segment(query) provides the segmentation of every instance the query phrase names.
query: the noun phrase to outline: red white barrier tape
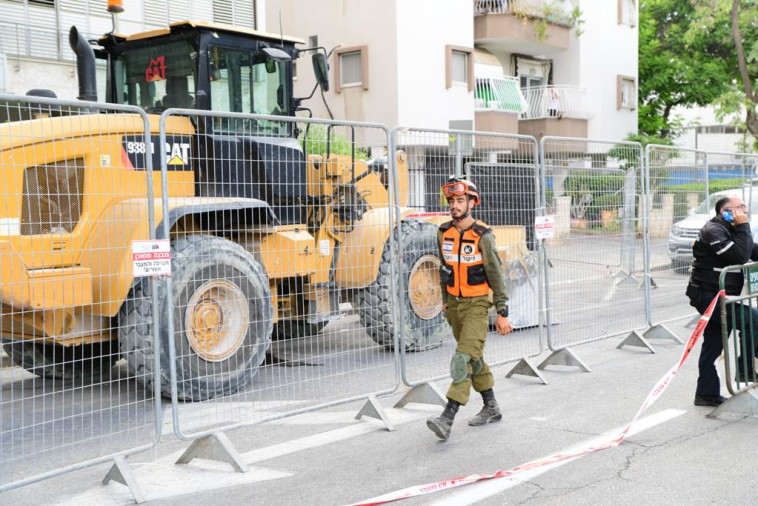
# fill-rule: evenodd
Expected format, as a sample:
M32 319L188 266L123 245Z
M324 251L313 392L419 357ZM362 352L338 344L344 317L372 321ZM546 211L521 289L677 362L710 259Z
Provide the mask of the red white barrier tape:
M687 342L680 358L674 366L658 381L645 400L630 423L616 434L608 435L607 441L595 446L589 446L562 453L557 453L513 468L509 470L503 470L487 475L476 474L407 488L353 504L352 506L371 506L436 492L474 483L479 481L512 476L518 473L576 458L591 453L617 446L622 442L637 419L653 404L657 401L668 387L701 336L723 291L721 291L711 302L705 312L701 317Z

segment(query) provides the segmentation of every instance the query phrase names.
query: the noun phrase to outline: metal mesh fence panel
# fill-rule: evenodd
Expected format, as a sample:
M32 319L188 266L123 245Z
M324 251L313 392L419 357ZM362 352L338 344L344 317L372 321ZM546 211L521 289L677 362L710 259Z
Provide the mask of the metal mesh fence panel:
M650 325L694 314L693 308L681 302L686 301L684 294L692 261L692 245L697 238L700 229L710 217L709 210L714 206L705 200L709 190L709 183L706 154L700 151L663 146L646 146L646 162L648 175L647 209L649 228L649 247L651 314Z
M167 217L158 227L171 242L173 272L164 303L170 317L160 336L167 347L163 368L172 372L160 384L165 396L174 391L175 431L181 436L199 436L219 427L232 428L394 389L398 383L391 315L393 301L391 201L392 189L388 131L380 125L190 111L170 110L163 114L160 143L165 146L163 194Z
M555 237L547 242L546 250L549 266L546 273L549 317L548 336L551 349L559 349L589 342L628 332L645 325L645 302L642 216L640 212L640 196L642 192L641 145L634 143L546 137L541 140L541 154L544 173L547 212L555 216Z
M758 222L755 217L758 210L758 192L754 194L753 184L758 157L747 154L723 152L703 152L658 146L648 147L647 153L650 187L650 258L652 282L651 301L651 325L694 314L694 309L681 304L693 260L692 247L701 227L715 215L714 207L717 200L724 196L740 196L749 206L751 217L751 228L754 234L758 231Z
M534 238L534 217L541 212L536 143L533 138L483 133L413 129L396 129L393 133L393 146L406 152L409 189L398 197L398 212L405 231L398 242L401 252L399 313L406 315L401 328L403 377L408 386L449 375L450 361L455 349L452 331L442 314L439 272L440 261L436 234L439 225L451 219L447 204L440 190L451 174L465 177L474 182L481 194L481 207L474 208L473 216L493 229L500 259L504 267L509 295L510 320L517 330L505 337L497 335L494 328L495 312L490 308L490 326L484 357L488 364L495 365L538 354L542 348L540 320L541 277L540 244Z
M150 293L133 288L133 241L150 240L154 229L153 179L161 176L149 166L130 164L129 145L132 139L143 138L149 128L147 116L138 108L0 95L0 115L5 119L0 128L0 338L13 366L0 369L0 491L153 446L159 437L158 418L160 405L152 390L141 385L153 383L153 351L149 332L139 344L127 338L142 328L153 329L153 314L139 311L150 304ZM144 354L146 368L129 373L122 355Z

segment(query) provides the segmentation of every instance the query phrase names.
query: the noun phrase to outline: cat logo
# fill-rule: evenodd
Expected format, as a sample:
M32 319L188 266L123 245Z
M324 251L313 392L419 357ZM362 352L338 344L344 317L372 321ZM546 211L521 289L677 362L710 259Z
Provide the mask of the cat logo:
M465 245L463 248L463 253L467 255L469 255L473 253L474 249L472 245Z

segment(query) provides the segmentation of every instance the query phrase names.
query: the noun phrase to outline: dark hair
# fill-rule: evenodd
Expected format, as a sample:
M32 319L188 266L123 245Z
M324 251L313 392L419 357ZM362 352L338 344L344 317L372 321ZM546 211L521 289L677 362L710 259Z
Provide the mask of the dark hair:
M717 215L720 214L723 207L727 205L727 203L731 200L731 196L725 196L720 198L719 198L715 204L715 211Z

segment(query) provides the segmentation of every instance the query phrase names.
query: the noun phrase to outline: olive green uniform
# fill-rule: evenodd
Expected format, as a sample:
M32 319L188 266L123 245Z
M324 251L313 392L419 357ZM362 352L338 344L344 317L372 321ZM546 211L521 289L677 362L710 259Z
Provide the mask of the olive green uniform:
M487 281L493 293L493 301L488 296L468 297L456 297L447 292L446 279L444 273L441 277L442 301L448 305L447 319L451 326L457 343L456 352L468 355L471 359L467 365L467 377L462 381L452 383L447 392L447 398L464 405L468 402L472 384L475 391L480 392L490 389L494 386L494 379L489 366L482 360L488 329L488 309L494 304L497 310L507 310L508 297L503 269L496 248L495 234L487 233L481 236L479 245ZM444 260L441 255L442 231L438 231L438 253L444 266Z

